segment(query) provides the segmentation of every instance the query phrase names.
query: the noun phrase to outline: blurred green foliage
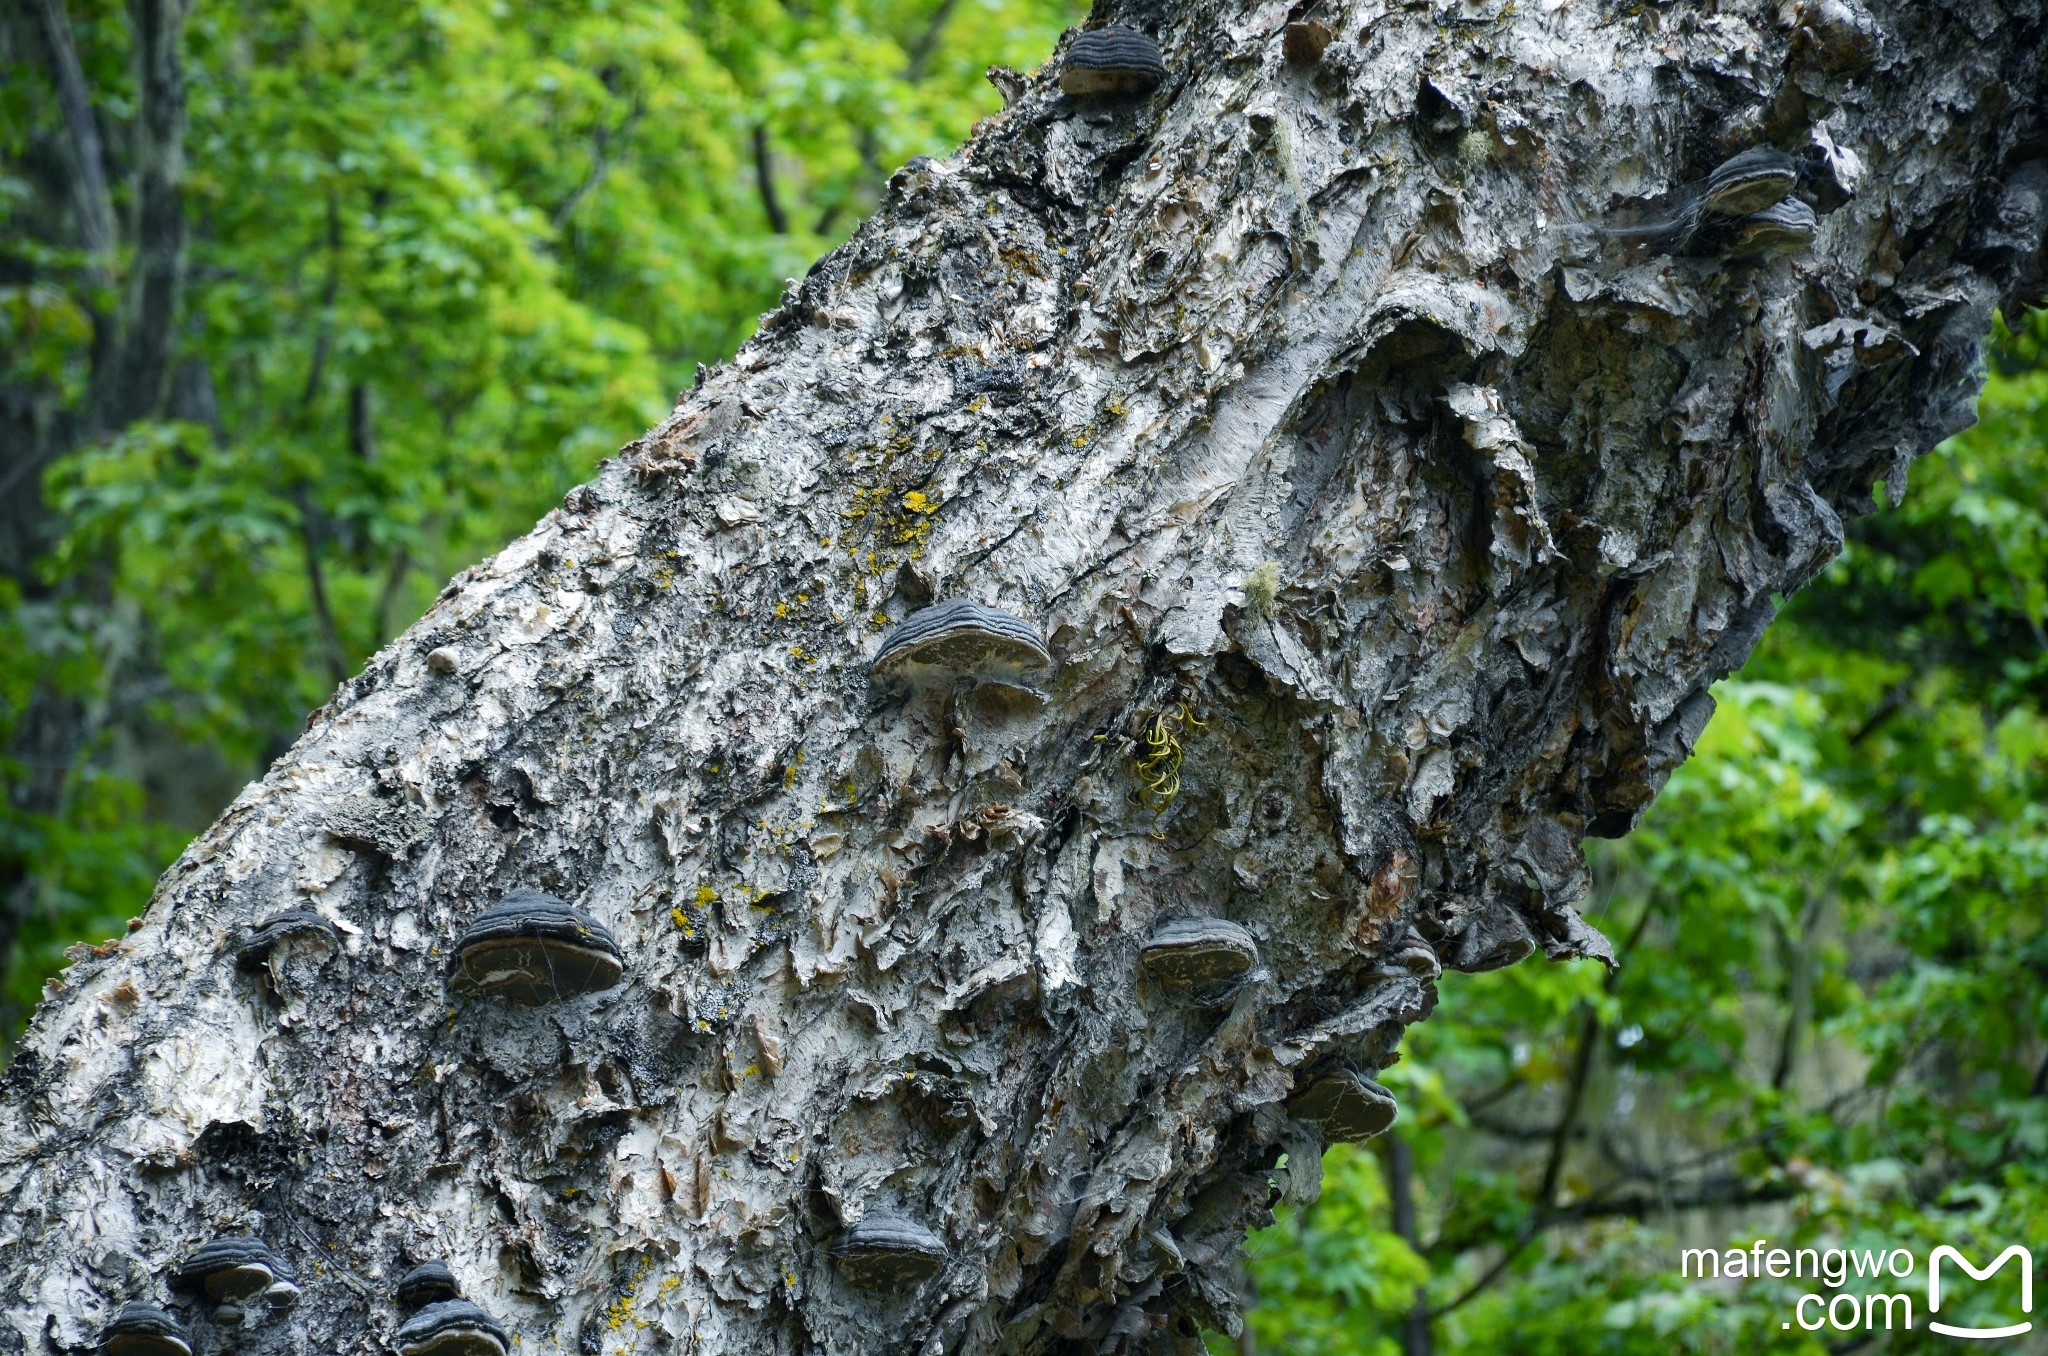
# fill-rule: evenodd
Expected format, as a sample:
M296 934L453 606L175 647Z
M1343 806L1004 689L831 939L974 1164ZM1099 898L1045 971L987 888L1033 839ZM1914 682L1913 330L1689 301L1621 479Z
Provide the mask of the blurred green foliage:
M557 3L266 0L195 5L185 29L187 284L176 353L207 385L182 418L135 422L55 460L44 472L48 551L0 600L0 773L18 790L39 771L63 783L41 798L11 794L0 814L0 859L22 931L6 979L0 1031L16 1028L68 941L117 933L185 838L294 737L308 711L428 604L448 577L524 531L597 463L661 417L701 363L726 358L793 276L847 236L895 169L916 153L946 153L1000 103L986 65L1036 66L1085 7L1075 0L561 0ZM0 385L60 409L83 400L94 358L92 314L108 310L76 248L50 168L67 154L43 48L23 12L13 16L0 78ZM72 31L117 172L135 102L127 9L117 0L68 0ZM29 736L36 701L74 705L79 736L58 750Z
M2006 1244L2048 1242L2048 464L2048 326L2038 314L2020 334L2000 334L1978 426L1915 465L1905 505L1858 522L1849 551L1788 606L1744 671L1717 687L1718 713L1635 834L1598 852L1592 915L1626 960L1612 981L1592 961L1443 977L1441 1005L1383 1077L1401 1097L1416 1237L1395 1231L1388 1141L1326 1155L1324 1196L1251 1240L1257 1351L1398 1354L1418 1281L1437 1353L1799 1353L1954 1350L1955 1341L1926 1332L1925 1277L1847 1280L1848 1293L1903 1292L1916 1304L1912 1334L1790 1328L1799 1295L1837 1293L1808 1277L1703 1284L1680 1276L1681 1247L1907 1247L1921 1263L1944 1241L1986 1262ZM2009 1268L1998 1283L1964 1283L1939 1314L1949 1323L2013 1322L2018 1283Z

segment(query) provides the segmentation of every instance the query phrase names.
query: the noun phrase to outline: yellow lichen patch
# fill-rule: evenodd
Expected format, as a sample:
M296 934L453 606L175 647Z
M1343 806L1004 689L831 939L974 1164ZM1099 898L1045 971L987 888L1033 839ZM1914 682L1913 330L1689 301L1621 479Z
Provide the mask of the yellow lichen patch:
M899 491L888 485L856 486L840 517L849 525L837 538L858 573L872 577L905 559L918 559L941 501L923 490L913 489ZM884 460L911 449L911 440L905 436L889 447ZM886 554L875 547L904 549Z
M657 588L666 589L673 586L675 576L675 569L673 565L663 564L653 572L652 581ZM680 553L671 549L663 553L662 560L671 562L680 560Z
M1005 244L998 249L999 258L1012 272L1021 272L1035 278L1048 277L1045 267L1035 254L1017 244Z
M652 1269L652 1260L643 1258L624 1289L606 1308L607 1329L614 1334L622 1334L629 1324L637 1331L651 1326L650 1321L640 1318L636 1312L636 1298L638 1289ZM665 1279L659 1294L665 1294L669 1288Z
M841 518L850 523L859 522L887 501L890 493L886 487L863 487L855 486L848 507L841 512Z

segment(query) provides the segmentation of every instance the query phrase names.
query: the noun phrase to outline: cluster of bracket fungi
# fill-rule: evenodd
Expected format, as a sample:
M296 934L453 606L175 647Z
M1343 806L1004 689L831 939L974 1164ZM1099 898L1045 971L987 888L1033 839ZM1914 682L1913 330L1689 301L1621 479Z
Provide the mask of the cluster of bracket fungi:
M538 890L516 889L473 919L458 942L450 969L451 988L531 1006L560 1002L613 988L624 978L624 954L615 936L592 914ZM958 596L914 612L887 634L870 667L876 684L944 693L991 684L1036 691L1035 678L1054 665L1041 630L1025 618ZM1258 942L1246 928L1227 919L1195 915L1167 920L1140 947L1139 970L1162 990L1190 1003L1213 1007L1260 977ZM402 1276L393 1293L404 1319L394 1338L402 1356L506 1356L507 1333L487 1312L463 1297L447 1263L429 1260ZM869 1291L901 1291L941 1271L949 1254L944 1240L918 1219L872 1208L844 1232L830 1255L848 1283ZM173 1287L215 1300L214 1321L233 1327L257 1301L281 1308L297 1300L298 1288L284 1262L259 1238L232 1236L213 1240L193 1253L176 1272ZM1292 1115L1319 1128L1328 1141L1362 1141L1389 1129L1397 1113L1393 1095L1367 1075L1340 1066L1320 1073L1289 1105ZM99 1344L112 1356L192 1356L192 1344L173 1314L144 1301L126 1304L103 1330ZM233 951L239 965L261 967L286 939L311 936L331 945L334 927L311 909L298 908L270 917L247 932ZM1411 932L1381 966L1386 977L1436 976L1440 962L1426 941Z
M1676 190L1644 216L1610 222L1599 229L1606 234L1667 246L1681 253L1761 261L1798 252L1812 242L1819 228L1819 218L1812 200L1824 174L1818 163L1769 147L1749 147L1721 162L1703 181Z
M446 1263L435 1259L413 1268L395 1285L394 1298L405 1319L395 1335L401 1356L506 1356L510 1344L505 1330L482 1309L462 1298L452 1271ZM284 1261L261 1239L239 1235L213 1239L190 1255L172 1276L172 1289L217 1303L211 1315L216 1324L233 1329L245 1322L248 1309L261 1301L278 1310L291 1308L300 1291ZM192 1356L194 1348L187 1332L171 1312L143 1300L126 1303L100 1332L99 1346L111 1356Z
M1052 666L1052 657L1040 629L1023 618L966 598L952 598L914 612L887 635L870 668L877 683L950 693L987 684L1031 688L1031 675ZM1178 999L1204 1006L1219 1005L1261 977L1258 942L1243 925L1217 916L1185 916L1166 921L1140 946L1139 967L1144 976ZM886 1290L914 1284L937 1272L946 1257L943 1241L922 1224L894 1213L871 1211L847 1231L833 1253L845 1277L862 1288ZM1364 1142L1390 1129L1398 1112L1393 1095L1370 1076L1345 1066L1331 1066L1316 1074L1289 1104L1290 1115L1317 1128L1327 1142ZM1379 967L1379 977L1435 979L1441 972L1439 957L1428 942L1410 928Z
M456 945L448 982L458 993L534 1006L562 1002L613 988L624 978L625 957L617 938L592 914L536 889L515 889L473 919ZM1024 618L957 596L913 612L886 636L870 666L875 686L944 694L990 685L1041 694L1038 679L1055 663L1040 628ZM1735 249L1764 250L1813 233L1813 209L1790 197L1799 167L1777 152L1748 152L1727 162L1673 214L1688 238L1709 223L1733 220ZM1262 977L1258 943L1246 928L1225 918L1198 916L1168 920L1140 947L1139 971L1175 1001L1215 1006ZM464 1296L446 1261L416 1265L397 1282L392 1294L402 1319L394 1340L402 1356L505 1356L511 1344L504 1327ZM172 1290L213 1304L211 1319L222 1327L239 1327L256 1305L273 1314L295 1304L300 1291L286 1263L261 1239L240 1235L215 1238L191 1254L172 1276ZM830 1254L846 1282L868 1291L901 1291L930 1279L947 1263L947 1243L923 1222L891 1210L873 1207L843 1232ZM1168 74L1156 42L1133 28L1111 25L1079 32L1067 50L1058 79L1062 92L1079 99L1138 97L1152 92ZM1289 1105L1292 1115L1319 1128L1328 1140L1362 1141L1388 1129L1397 1114L1393 1096L1368 1075L1334 1066L1314 1077ZM246 931L232 949L237 965L254 971L275 966L282 949L311 946L330 953L340 942L334 924L309 907L274 914ZM101 1331L98 1345L111 1356L192 1356L193 1344L174 1313L135 1299L118 1310ZM1412 932L1380 967L1384 977L1437 976L1440 962L1425 940Z
M400 1279L393 1292L401 1311L408 1316L397 1331L396 1342L403 1356L505 1356L509 1343L505 1330L484 1310L462 1297L453 1272L444 1261L430 1260L417 1266Z
M250 1310L260 1304L273 1312L291 1309L301 1292L287 1264L262 1240L242 1234L212 1239L187 1257L170 1278L173 1290L213 1303L212 1320L226 1329L241 1326ZM174 1314L145 1301L132 1301L124 1305L102 1331L99 1344L112 1356L191 1356L192 1344Z

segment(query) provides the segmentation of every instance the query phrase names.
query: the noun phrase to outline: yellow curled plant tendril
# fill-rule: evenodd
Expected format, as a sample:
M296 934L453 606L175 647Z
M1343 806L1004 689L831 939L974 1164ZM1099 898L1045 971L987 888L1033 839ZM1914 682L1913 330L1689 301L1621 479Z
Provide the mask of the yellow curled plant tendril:
M1186 729L1203 727L1204 723L1182 702L1176 702L1171 709L1157 712L1142 732L1142 747L1133 760L1133 771L1140 785L1131 795L1131 802L1153 812L1156 825L1179 793L1184 752L1180 736Z

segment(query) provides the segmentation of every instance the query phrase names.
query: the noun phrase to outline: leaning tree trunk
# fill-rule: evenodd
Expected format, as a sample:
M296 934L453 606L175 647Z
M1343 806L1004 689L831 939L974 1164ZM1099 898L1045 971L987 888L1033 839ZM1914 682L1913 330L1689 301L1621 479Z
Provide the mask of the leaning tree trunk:
M257 1233L293 1264L305 1299L229 1334L194 1305L178 1311L201 1349L371 1353L392 1342L394 1277L434 1256L531 1351L1195 1351L1195 1324L1233 1328L1235 1250L1274 1197L1312 1194L1319 1140L1296 1097L1334 1066L1374 1071L1433 1002L1435 970L1607 952L1578 916L1584 835L1624 833L1689 747L1773 606L1833 555L1880 479L1896 498L1912 457L1968 422L1990 310L2036 284L2048 148L2031 130L2045 39L2033 1L1605 4L1552 0L1296 5L1182 1L1105 7L1159 35L1170 75L1149 98L1076 101L1043 72L955 158L906 166L877 215L792 289L753 341L522 541L459 579L170 870L134 934L83 956L53 989L11 1068L0 1128L0 1350L76 1350L125 1299L162 1300L179 1259L216 1233ZM469 918L522 886L579 903L624 943L626 982L604 994L530 1009L449 990L449 955ZM1040 698L1001 685L897 692L868 668L895 620L958 596L1040 623L1056 663ZM1770 255L1687 186L1757 144L1802 153L1821 224L1810 246ZM1235 919L1257 939L1258 967L1222 998L1161 984L1139 953L1162 922ZM835 1251L853 1223L885 1213L923 1223L946 1249L932 1278L872 1292ZM281 945L253 971L234 959L247 927L290 906L317 910L339 943Z

